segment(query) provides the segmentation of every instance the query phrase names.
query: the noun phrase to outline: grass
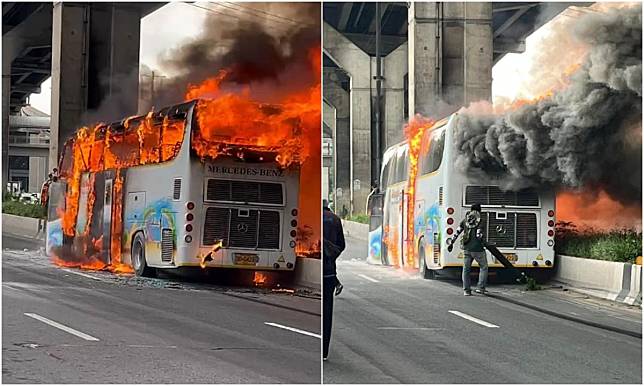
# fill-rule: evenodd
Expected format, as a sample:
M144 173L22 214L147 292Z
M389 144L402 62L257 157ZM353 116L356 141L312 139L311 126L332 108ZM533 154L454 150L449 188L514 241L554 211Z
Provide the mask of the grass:
M623 229L607 231L603 231L591 228L578 229L575 225L569 222L558 222L556 230L555 253L571 256L619 262L627 262L634 263L637 256L642 256L642 233L631 229Z
M27 203L20 201L16 198L10 195L4 195L2 205L2 212L8 214L15 215L23 217L40 218L45 218L46 214L45 208L38 204Z
M352 221L364 224L368 224L369 222L369 216L366 214L355 214L357 215L353 215L346 218L346 220Z

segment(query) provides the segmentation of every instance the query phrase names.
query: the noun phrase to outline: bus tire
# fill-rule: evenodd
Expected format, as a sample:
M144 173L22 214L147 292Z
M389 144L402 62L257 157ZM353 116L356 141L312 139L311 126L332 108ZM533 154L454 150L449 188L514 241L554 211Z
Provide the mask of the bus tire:
M155 277L156 273L155 269L148 266L146 261L145 254L145 243L142 232L136 233L136 235L132 243L132 265L134 269L136 276L151 277Z
M423 246L419 246L419 268L420 274L422 278L432 280L436 278L436 272L430 269L426 266L425 254L425 251Z

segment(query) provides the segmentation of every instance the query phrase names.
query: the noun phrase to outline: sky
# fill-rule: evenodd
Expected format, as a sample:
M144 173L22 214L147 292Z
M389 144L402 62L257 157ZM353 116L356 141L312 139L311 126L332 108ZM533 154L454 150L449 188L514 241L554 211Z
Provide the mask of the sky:
M143 18L141 24L141 44L140 57L142 63L155 70L159 70L158 57L168 49L180 45L198 35L206 18L208 11L180 2L172 2ZM525 77L530 68L529 64L536 53L536 47L541 39L548 33L548 23L526 39L526 52L519 54L507 54L494 66L492 72L493 76L492 91L493 100L502 97L512 100L518 96L518 86ZM50 115L51 95L51 81L49 79L42 84L40 94L31 94L30 101L32 106Z

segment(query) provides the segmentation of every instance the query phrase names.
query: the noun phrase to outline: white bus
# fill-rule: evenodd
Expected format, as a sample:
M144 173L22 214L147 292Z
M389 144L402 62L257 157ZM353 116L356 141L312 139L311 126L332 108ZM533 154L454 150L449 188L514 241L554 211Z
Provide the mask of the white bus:
M79 174L73 163L79 161L73 140L68 142L60 163L60 179L50 187L47 234L47 252L69 262L86 262L89 254L96 261L109 265L120 264L131 265L137 275L153 276L157 269L170 269L185 266L217 267L292 271L295 267L298 208L299 166L279 167L275 150L249 146L227 146L220 149L222 155L204 160L196 154L195 139L200 129L195 118L199 103L193 101L164 109L153 115L131 118L126 125L122 122L106 125L99 130L94 143L85 146L87 163ZM104 136L110 136L117 163L129 162L126 167L112 169ZM75 206L77 214L71 217L73 232L65 232L65 213ZM72 185L76 174L80 175L80 188L76 199L73 193ZM138 130L145 121L148 125L147 130Z
M477 203L482 206L482 225L485 241L495 245L517 268L551 270L554 264L555 195L553 190L526 189L518 191L502 191L493 179L484 182L474 181L455 167L454 128L459 117L457 113L425 130L422 140L415 186L413 240L409 240L406 230L408 217L402 210L407 207L406 203L401 204L390 198L395 197L394 191L408 188L404 185L391 186L381 177L381 198L376 194L372 195L370 202L371 212L378 213L377 205L382 201L382 217L381 256L370 255L370 261L380 260L385 264L390 262L390 246L393 242L406 253L406 240L413 242L414 254L399 260L403 266L413 263L413 269L418 269L423 277L430 278L453 267L463 267L463 253L458 244L450 254L447 249L446 239L452 236L470 206ZM378 244L377 215L373 221L370 244ZM491 270L504 267L488 252L488 262ZM392 167L393 157L383 159L383 177L386 169ZM402 148L400 144L391 148L386 152ZM388 220L393 216L399 217L402 221ZM409 195L402 192L401 199L408 199ZM370 251L376 252L377 248L370 247Z

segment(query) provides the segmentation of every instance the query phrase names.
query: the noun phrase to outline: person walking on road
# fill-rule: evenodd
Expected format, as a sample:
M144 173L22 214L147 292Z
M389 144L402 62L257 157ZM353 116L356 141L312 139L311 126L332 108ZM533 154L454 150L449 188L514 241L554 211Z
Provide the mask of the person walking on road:
M329 351L329 347L332 328L333 308L333 301L334 293L337 295L341 291L342 287L337 278L336 267L336 260L345 248L345 242L341 220L328 207L328 203L325 199L323 202L323 303L323 359L327 360Z
M483 233L480 227L481 223L481 207L478 203L471 206L471 210L466 213L465 219L462 220L456 232L453 237L447 239L448 251L452 251L454 243L461 233L465 233L461 242L464 253L464 264L462 274L463 288L465 296L471 296L470 272L473 260L476 260L480 267L478 285L476 292L482 294L486 294L486 288L488 272L488 266L486 253L483 240Z

